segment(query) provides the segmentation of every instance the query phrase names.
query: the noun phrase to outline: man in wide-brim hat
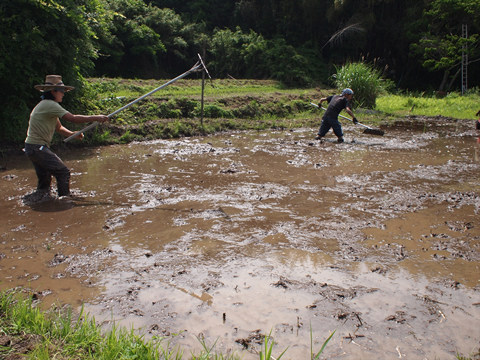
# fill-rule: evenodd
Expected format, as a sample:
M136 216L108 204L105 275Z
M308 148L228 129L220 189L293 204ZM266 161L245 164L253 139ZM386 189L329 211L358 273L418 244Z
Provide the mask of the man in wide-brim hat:
M61 124L60 119L66 120L74 123L105 122L109 119L107 115L94 115L90 116L82 115L73 115L58 104L63 100L64 93L73 90L74 87L65 85L60 75L47 75L44 84L35 85L34 88L43 92L42 99L31 112L25 145L25 153L33 163L38 180L37 187L38 192L50 193L50 188L52 175L56 178L57 182L58 197L69 196L70 194L69 182L70 178L70 170L56 154L50 150L50 144L55 131L60 134L67 137L75 133L66 128ZM83 134L79 134L76 138L83 139Z
M46 77L45 84L36 85L33 87L37 90L43 91L47 91L56 90L54 89L62 90L62 88L64 92L74 90L74 86L68 86L63 83L61 76L57 75L47 75Z

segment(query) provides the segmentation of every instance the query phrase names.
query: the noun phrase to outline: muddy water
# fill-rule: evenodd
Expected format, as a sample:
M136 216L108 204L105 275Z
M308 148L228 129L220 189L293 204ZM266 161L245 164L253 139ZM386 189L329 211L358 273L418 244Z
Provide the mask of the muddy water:
M307 359L310 355L310 332L314 339L313 352L318 351L330 332L337 330L323 355L341 359L410 358L453 358L457 351L466 355L480 344L480 145L476 131L455 126L425 132L407 128L388 129L384 137L366 135L346 126L347 143L312 141L315 129L266 132L245 132L206 137L156 141L94 149L68 150L58 153L72 169L72 188L79 198L71 200L30 201L36 180L32 165L24 157L3 159L1 178L0 268L2 289L28 285L45 306L53 303L80 305L107 327L112 321L140 329L149 336L175 336L171 342L197 352L201 347L198 336L222 352L244 353L244 359L258 359L261 335L272 331L276 342L274 353L277 357L287 346L286 359Z

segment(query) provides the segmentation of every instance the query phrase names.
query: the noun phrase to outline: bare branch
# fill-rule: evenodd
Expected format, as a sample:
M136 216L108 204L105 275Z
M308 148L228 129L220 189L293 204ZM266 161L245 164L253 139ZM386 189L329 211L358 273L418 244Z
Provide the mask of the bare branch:
M458 66L459 66L463 63L460 61L456 63L446 70L448 70L448 71L452 70ZM480 61L480 58L478 58L474 60L469 60L467 64L468 65L475 62Z

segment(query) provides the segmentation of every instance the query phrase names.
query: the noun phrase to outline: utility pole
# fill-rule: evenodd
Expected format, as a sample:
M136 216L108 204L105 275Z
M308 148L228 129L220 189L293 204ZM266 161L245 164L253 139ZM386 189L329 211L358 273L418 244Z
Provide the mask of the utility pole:
M468 56L468 52L467 54L468 46L466 42L462 45L462 70L461 74L462 78L462 95L464 95L468 88L467 81L467 76ZM466 40L468 37L468 33L467 26L466 24L462 24L462 38Z
M202 78L201 97L201 124L203 130L203 126L204 108L204 99L205 79L205 71L206 73L205 65L204 68L202 70ZM206 42L204 39L203 46L203 59L205 59L206 51Z

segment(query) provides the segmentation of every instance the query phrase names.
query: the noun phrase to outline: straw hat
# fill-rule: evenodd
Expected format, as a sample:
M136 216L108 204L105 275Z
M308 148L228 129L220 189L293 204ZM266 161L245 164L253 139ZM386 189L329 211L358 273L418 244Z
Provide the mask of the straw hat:
M46 77L45 84L37 85L34 86L35 89L41 91L47 91L54 90L58 88L64 89L65 91L69 91L74 89L74 87L72 86L66 86L62 81L62 79L60 75L47 75Z

